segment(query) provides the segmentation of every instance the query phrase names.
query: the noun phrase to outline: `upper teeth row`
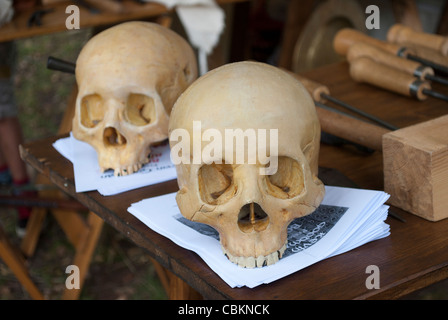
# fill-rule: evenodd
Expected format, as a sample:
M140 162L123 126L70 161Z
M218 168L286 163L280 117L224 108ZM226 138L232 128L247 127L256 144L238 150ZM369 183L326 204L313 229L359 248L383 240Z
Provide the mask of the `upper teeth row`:
M136 172L141 169L144 164L145 163L136 163L138 164L134 164L127 167L121 168L115 168L114 171L114 175L117 176L125 176L133 173ZM103 172L107 170L108 169L102 168L102 170Z
M273 264L277 262L281 258L283 254L286 249L287 243L285 242L281 249L265 256L261 255L257 257L246 257L242 256L238 257L231 254L224 248L222 248L224 253L230 261L242 267L247 268L251 268L268 266Z

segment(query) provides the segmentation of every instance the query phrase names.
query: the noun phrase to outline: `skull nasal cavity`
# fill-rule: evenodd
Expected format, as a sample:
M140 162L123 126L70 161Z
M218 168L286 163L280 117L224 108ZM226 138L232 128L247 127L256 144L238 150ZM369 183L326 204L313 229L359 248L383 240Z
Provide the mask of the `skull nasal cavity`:
M105 146L118 146L125 145L126 143L126 138L116 129L112 127L108 127L104 129L103 137Z
M266 229L269 224L269 218L265 211L261 207L258 203L251 203L245 205L242 207L238 216L238 225L241 231L248 233L253 231L260 232Z

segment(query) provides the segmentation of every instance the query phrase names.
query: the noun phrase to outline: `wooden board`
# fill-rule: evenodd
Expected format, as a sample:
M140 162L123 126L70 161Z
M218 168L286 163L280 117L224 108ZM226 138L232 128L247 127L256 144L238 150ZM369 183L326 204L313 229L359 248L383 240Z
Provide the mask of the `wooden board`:
M43 6L39 6L27 11L21 12L14 17L12 21L0 27L0 42L13 40L57 32L69 31L66 27L66 19L70 16L65 12L68 5L74 4L74 1L59 1L54 3ZM123 0L120 4L120 10L113 12L104 10L99 13L92 13L86 7L79 5L80 13L80 28L85 28L111 25L132 20L144 20L158 17L162 15L172 12L164 6L156 2L138 3L132 0ZM41 9L52 9L52 11L42 16L42 26L35 25L28 27L28 20L35 10ZM219 0L218 3L221 4L248 1L246 0Z
M390 203L431 221L438 221L448 217L448 127L448 115L389 133L383 136L383 148L385 191L391 194Z

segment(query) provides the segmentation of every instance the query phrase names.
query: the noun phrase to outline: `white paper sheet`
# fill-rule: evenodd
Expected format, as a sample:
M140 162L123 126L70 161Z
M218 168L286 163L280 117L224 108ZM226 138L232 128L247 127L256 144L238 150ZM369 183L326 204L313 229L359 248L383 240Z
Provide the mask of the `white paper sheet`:
M288 227L288 245L283 258L273 265L261 268L247 269L238 266L229 261L223 254L217 233L214 229L205 225L189 221L182 217L175 201L175 193L165 195L140 201L131 205L127 210L152 229L168 238L180 246L195 252L231 287L237 287L246 286L250 288L274 281L334 255L340 254L371 241L387 237L390 233L389 225L384 222L387 217L388 206L384 205L389 195L381 191L376 191L326 186L326 195L319 209L314 213L306 217L294 220Z
M53 145L61 154L73 163L74 171L76 192L82 192L96 190L102 195L107 196L118 194L130 190L175 179L177 178L175 166L170 159L170 151L168 143L152 148L150 162L142 167L138 172L125 176L116 177L111 170L102 173L98 164L97 155L95 149L88 144L76 139L70 134L70 137L59 139Z

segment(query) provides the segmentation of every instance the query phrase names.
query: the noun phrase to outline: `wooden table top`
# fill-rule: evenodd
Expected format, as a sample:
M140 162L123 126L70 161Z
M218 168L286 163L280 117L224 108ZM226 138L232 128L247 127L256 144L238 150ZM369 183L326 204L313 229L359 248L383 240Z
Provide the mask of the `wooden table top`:
M126 210L131 204L142 199L177 191L177 184L175 180L126 192L115 196L103 197L97 192L75 193L72 164L58 153L51 145L58 137L25 144L21 149L24 160L49 178L54 184L78 200L120 232L142 247L161 264L170 270L208 299L395 299L448 277L448 219L437 222L430 222L396 208L390 209L407 219L405 223L390 217L386 221L391 227L391 236L369 243L343 254L327 259L272 283L251 289L245 287L232 289L207 266L197 254L182 248L150 229ZM448 110L448 103L433 99L420 102L362 84L356 84L349 78L347 63L338 63L305 73L310 78L328 85L333 96L384 119L397 126L401 127L427 120L446 114ZM380 152L366 154L349 147L338 147L321 144L320 161L321 168L334 168L360 187L368 189L382 189L382 156ZM366 289L365 282L368 276L365 269L370 265L378 265L380 272L380 289ZM324 183L346 185L344 178L339 179L323 169L322 174Z

